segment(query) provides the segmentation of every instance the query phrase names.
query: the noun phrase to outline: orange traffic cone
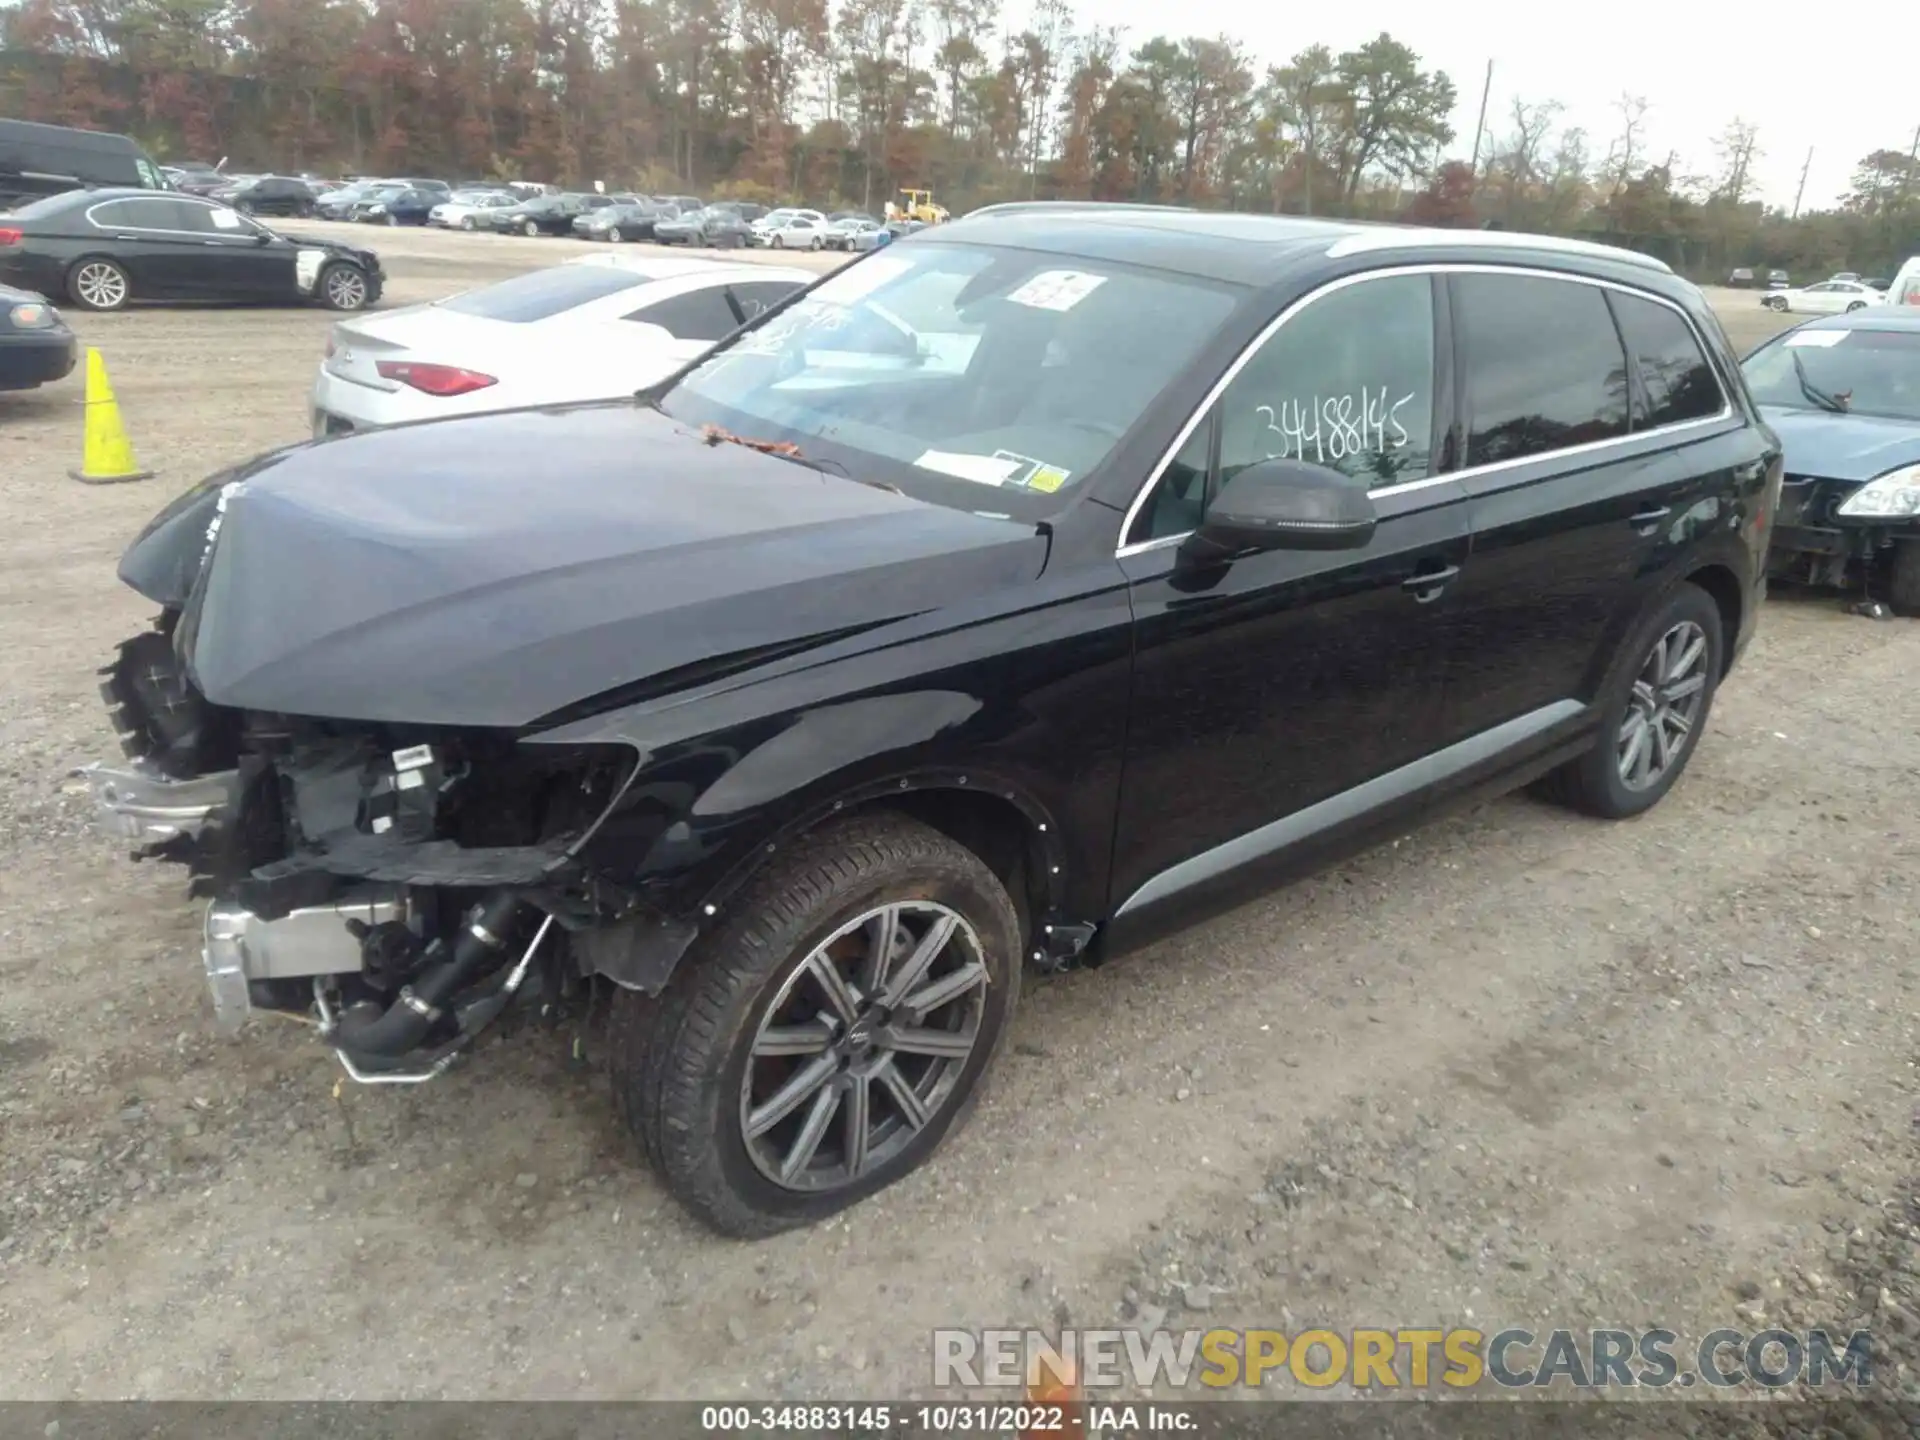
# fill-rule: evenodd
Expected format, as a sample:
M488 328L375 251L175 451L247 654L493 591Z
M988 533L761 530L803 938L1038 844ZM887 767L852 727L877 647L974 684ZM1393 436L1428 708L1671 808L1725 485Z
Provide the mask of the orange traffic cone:
M82 463L80 468L69 472L73 478L92 485L151 479L153 472L140 468L128 439L100 352L90 346L86 353L85 419Z

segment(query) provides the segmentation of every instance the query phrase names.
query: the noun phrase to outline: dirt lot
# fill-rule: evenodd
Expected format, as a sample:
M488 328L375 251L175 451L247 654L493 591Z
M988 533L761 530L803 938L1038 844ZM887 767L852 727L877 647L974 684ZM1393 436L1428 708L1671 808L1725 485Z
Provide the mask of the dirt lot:
M1185 1311L1220 1325L1662 1325L1693 1337L1719 1326L1867 1324L1910 1359L1920 1310L1911 1223L1920 807L1920 625L1854 619L1828 597L1776 599L1684 785L1646 820L1606 827L1518 797L1461 817L1105 970L1033 984L987 1103L935 1166L828 1227L751 1246L721 1242L687 1223L633 1158L593 1066L570 1060L571 1030L526 1023L436 1085L337 1091L337 1065L291 1026L258 1021L231 1044L212 1038L199 972L197 926L175 871L136 867L92 833L69 767L112 751L92 671L147 612L112 576L117 551L167 494L222 465L305 434L304 399L329 323L322 313L234 311L79 317L83 338L103 350L150 484L91 489L66 478L80 442L79 382L0 400L0 1057L0 1398L898 1396L928 1389L933 1326L1183 1323ZM428 298L581 248L572 242L382 233L395 304ZM1723 297L1735 341L1749 344L1777 323L1741 295Z

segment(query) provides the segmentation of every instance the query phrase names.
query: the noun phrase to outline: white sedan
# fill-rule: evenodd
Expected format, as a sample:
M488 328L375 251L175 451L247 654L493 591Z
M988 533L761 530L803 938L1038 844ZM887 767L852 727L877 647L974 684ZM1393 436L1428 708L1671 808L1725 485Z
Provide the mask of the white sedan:
M623 397L656 382L705 353L714 343L818 277L798 269L612 252L580 258L431 303L336 323L309 401L315 437L414 421L487 411Z
M1762 297L1762 306L1784 312L1814 314L1830 314L1843 313L1886 303L1886 294L1859 282L1834 279L1801 288L1770 291Z
M815 211L783 213L775 212L755 223L753 227L758 243L769 248L819 250L826 245L829 235L829 226L824 216Z
M434 206L429 212L426 222L432 226L473 230L479 228L476 216L487 210L502 208L519 203L521 198L508 190L494 191L455 191L447 201Z

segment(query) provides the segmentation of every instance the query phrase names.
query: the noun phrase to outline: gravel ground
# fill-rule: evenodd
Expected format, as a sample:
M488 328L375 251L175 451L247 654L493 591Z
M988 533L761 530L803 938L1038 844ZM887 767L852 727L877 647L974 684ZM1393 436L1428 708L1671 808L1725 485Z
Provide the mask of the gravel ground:
M175 870L136 867L94 835L71 766L113 751L92 673L148 608L112 577L118 550L165 496L220 465L305 434L304 398L329 322L320 312L159 310L77 321L105 356L149 484L77 486L79 381L0 400L0 695L0 1152L0 1398L562 1398L900 1396L929 1390L932 1327L1043 1324L1664 1326L1694 1338L1720 1326L1871 1326L1885 1394L1920 1397L1920 1247L1914 1246L1916 863L1920 863L1920 626L1852 618L1831 596L1777 598L1683 785L1650 817L1609 827L1516 797L1451 820L1104 970L1032 984L995 1084L968 1130L927 1170L828 1226L748 1246L693 1228L637 1164L567 1018L528 1017L443 1081L421 1088L340 1088L337 1066L290 1026L258 1021L232 1043L212 1038L198 973L196 920ZM377 235L400 304L511 273L584 244L405 232ZM1743 346L1778 326L1749 294L1716 297Z

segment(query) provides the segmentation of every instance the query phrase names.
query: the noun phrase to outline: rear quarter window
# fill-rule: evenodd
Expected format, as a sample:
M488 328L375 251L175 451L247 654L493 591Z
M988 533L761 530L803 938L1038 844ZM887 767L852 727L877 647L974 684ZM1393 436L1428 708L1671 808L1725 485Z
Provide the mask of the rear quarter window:
M1636 398L1634 428L1649 428L1711 417L1720 411L1724 403L1719 384L1690 325L1678 312L1657 302L1616 292L1607 296L1641 383L1642 394Z
M562 265L547 270L535 271L442 301L445 310L513 323L525 323L549 318L586 303L642 284L647 277L612 266Z
M1456 317L1466 341L1465 380L1469 410L1466 464L1470 467L1518 460L1626 435L1630 424L1630 386L1626 354L1601 287L1576 281L1527 276L1472 273L1453 277Z

